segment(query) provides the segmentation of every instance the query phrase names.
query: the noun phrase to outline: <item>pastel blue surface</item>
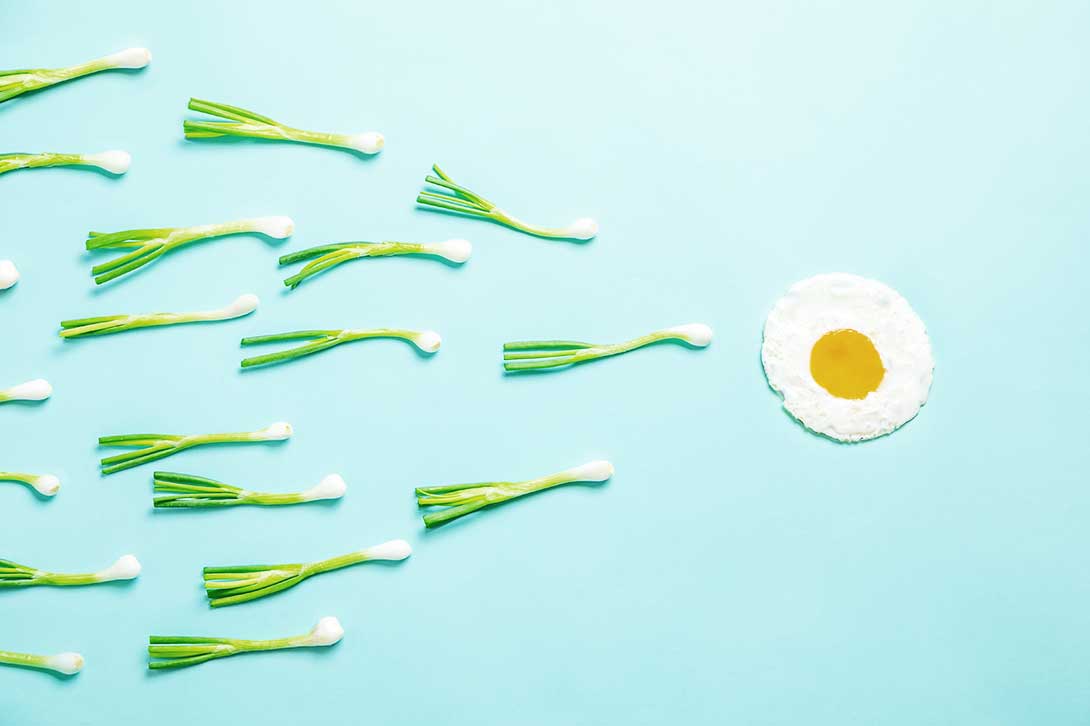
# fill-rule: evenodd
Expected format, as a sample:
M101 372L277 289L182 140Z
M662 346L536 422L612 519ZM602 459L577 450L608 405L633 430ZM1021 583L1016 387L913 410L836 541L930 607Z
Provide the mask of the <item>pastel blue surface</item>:
M1090 102L1087 97L1086 2L675 3L640 8L625 2L170 4L129 1L108 4L2 3L0 68L66 65L142 44L155 54L147 71L103 74L0 105L0 151L129 149L135 162L123 179L71 169L11 173L0 178L0 258L14 258L25 278L0 298L0 384L46 376L57 390L46 404L0 406L0 468L57 473L65 484L54 501L40 501L16 485L0 485L0 557L58 570L96 569L131 551L146 567L134 584L0 593L0 649L83 652L88 667L74 679L0 668L0 724L374 723L493 724L1077 724L1090 713L1090 579L1085 412L1090 403L1086 306ZM835 270L879 278L904 294L929 327L938 362L931 399L918 418L890 437L849 447L810 435L786 416L763 378L758 355L764 315L793 281ZM350 484L339 505L154 514L148 466L100 479L96 436L147 430L185 433L254 429L282 419L297 431L285 444L198 450L165 460L161 467L279 491L309 485L335 470ZM95 291L82 245L87 231L208 223L275 213L294 217L298 233L283 244L241 235L178 253L117 284ZM397 537L412 541L416 554L400 566L358 566L242 607L208 610L200 586L201 565L314 560ZM189 95L240 105L305 128L386 133L387 150L370 161L333 150L283 144L183 142L180 128ZM598 457L618 468L611 483L557 490L425 533L414 504L413 486L541 475ZM606 342L693 320L712 324L718 337L706 352L665 345L553 375L505 379L499 363L502 341L557 336ZM239 337L305 327L430 327L443 333L443 350L428 360L397 341L360 342L295 364L239 374ZM299 633L331 613L348 631L336 648L241 657L167 674L146 673L145 639L152 633L266 638ZM436 240L468 237L475 255L462 269L418 257L355 262L285 294L275 260L281 252L347 239ZM538 240L491 225L413 208L431 162L525 218L554 225L593 215L603 232L588 245ZM260 311L241 322L140 332L62 345L54 333L61 318L221 306L245 291L261 295Z

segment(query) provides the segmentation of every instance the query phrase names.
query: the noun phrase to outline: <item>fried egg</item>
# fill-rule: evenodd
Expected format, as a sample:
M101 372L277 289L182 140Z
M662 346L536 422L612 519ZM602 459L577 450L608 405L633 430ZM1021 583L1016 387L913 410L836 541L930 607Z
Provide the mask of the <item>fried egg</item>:
M769 386L782 396L784 408L810 430L840 441L861 441L888 434L912 419L926 402L933 377L934 363L930 341L923 322L899 293L880 282L847 273L817 275L794 284L769 313L763 330L762 361Z

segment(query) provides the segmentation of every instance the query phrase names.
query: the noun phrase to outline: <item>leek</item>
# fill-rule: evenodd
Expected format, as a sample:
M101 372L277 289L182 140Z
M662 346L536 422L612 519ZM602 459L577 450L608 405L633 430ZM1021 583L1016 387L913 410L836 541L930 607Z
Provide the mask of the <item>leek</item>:
M316 485L302 492L288 493L268 493L251 491L210 479L187 474L167 472L154 472L154 493L166 495L154 497L154 508L198 508L246 505L271 506L288 505L323 500L339 499L346 492L346 485L342 477L336 474L327 475Z
M259 301L256 295L248 294L239 297L231 304L217 310L183 313L156 313L103 316L62 321L59 336L65 339L106 335L136 329L199 322L223 321L237 318L250 314L258 307Z
M20 280L20 274L14 263L10 260L0 260L0 290L5 290L14 286Z
M228 638L173 636L150 636L148 651L149 660L148 668L152 670L178 668L192 666L214 659L232 656L242 653L305 647L331 646L343 639L344 631L336 617L323 617L311 631L303 635L267 640L247 640Z
M294 340L306 340L311 341L283 351L247 358L241 361L241 367L245 368L282 363L320 352L344 343L358 340L376 338L395 338L408 341L425 353L433 353L439 350L441 339L439 334L433 331L416 331L397 329L331 329L329 330L309 330L243 338L240 342L240 346L247 346Z
M98 153L86 154L54 153L50 152L34 153L14 153L0 154L0 174L17 170L63 166L82 166L95 167L116 175L124 175L131 166L131 155L126 151L112 150Z
M702 324L687 324L657 331L622 343L612 344L594 344L577 341L559 340L527 341L510 342L503 345L503 362L505 370L509 372L531 371L561 367L621 354L662 341L679 341L694 347L705 347L710 344L713 334L709 326Z
M64 675L74 675L82 670L85 662L83 656L78 653L68 652L52 655L38 655L6 651L0 651L0 664L52 671Z
M42 495L48 497L53 497L59 491L60 485L60 481L56 476L49 474L33 474L13 472L0 472L0 481L4 481L21 483L26 485Z
M105 70L116 69L139 69L147 66L151 59L150 51L145 48L131 48L102 58L69 67L56 69L29 69L0 71L0 103L27 92L39 90L53 85Z
M284 285L293 289L305 280L326 270L349 261L366 257L374 257L398 255L427 255L440 257L458 264L463 263L471 256L471 244L463 239L454 239L436 243L414 243L387 241L383 242L353 242L322 245L282 256L279 260L280 267L305 260L311 260L296 274L284 280Z
M107 475L157 460L196 446L211 444L264 442L286 440L293 434L290 424L281 422L273 424L261 430L253 432L184 435L162 434L136 434L105 436L99 438L99 446L122 447L133 447L137 450L104 458L100 461L101 473Z
M13 401L39 401L47 399L51 396L53 389L49 382L43 379L35 379L8 388L0 390L0 404Z
M96 584L105 582L136 579L142 570L139 561L131 554L121 557L110 566L97 572L76 574L53 573L26 566L6 560L0 560L0 588L8 588L38 586L78 586Z

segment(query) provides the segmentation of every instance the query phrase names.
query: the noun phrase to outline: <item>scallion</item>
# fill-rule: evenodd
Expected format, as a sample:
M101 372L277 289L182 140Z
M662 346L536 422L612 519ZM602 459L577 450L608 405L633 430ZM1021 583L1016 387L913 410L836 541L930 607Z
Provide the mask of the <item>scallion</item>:
M658 342L670 340L679 341L695 347L705 347L710 344L713 334L709 326L702 324L688 324L657 331L622 343L612 344L596 344L566 340L521 341L505 343L503 347L504 369L509 372L529 371L556 368L621 354Z
M317 485L301 492L289 493L266 493L247 490L210 479L182 473L154 472L154 493L166 495L154 497L154 508L191 508L222 507L242 505L277 506L324 500L339 499L346 492L346 484L339 474L326 475Z
M366 257L374 257L398 255L428 255L440 257L455 263L463 263L470 257L472 246L466 239L453 239L436 243L414 243L389 241L379 242L353 242L322 245L282 256L279 260L280 267L305 260L311 260L296 274L284 280L284 285L293 289L306 279L345 262Z
M0 403L15 401L39 401L47 399L51 396L53 389L49 382L43 379L35 379L8 388L0 390Z
M378 153L384 146L384 135L374 131L356 134L340 134L317 132L290 127L265 116L238 107L192 98L187 106L190 110L226 119L221 121L185 120L183 126L185 138L193 140L231 136L288 141L348 149L370 155Z
M512 499L560 485L577 482L600 482L608 480L615 470L609 461L598 460L548 476L519 482L488 482L417 488L415 491L419 507L446 507L445 509L429 511L423 515L425 526L430 528L449 522L483 508L502 503Z
M44 153L16 153L0 154L0 174L18 170L62 166L92 166L116 175L121 175L127 172L131 164L131 156L127 151L113 150L92 154Z
M91 271L96 284L103 284L142 267L173 250L196 241L236 234L254 233L277 239L288 238L294 232L294 223L289 217L275 216L241 220L224 223L186 227L138 229L109 233L90 232L86 245L86 250L132 250L109 261L94 266Z
M211 660L248 652L267 651L302 647L331 646L343 639L344 630L337 618L328 616L321 619L311 631L303 635L267 640L248 640L228 638L176 636L150 636L148 651L149 660L148 668L152 670L178 668L196 665Z
M261 598L286 590L315 575L339 569L367 561L402 561L412 554L411 546L405 540L393 540L358 551L316 562L291 564L208 567L203 568L204 585L211 608L235 605Z
M0 260L0 290L5 290L14 286L20 280L20 274L14 263L10 260Z
M67 652L54 655L38 655L6 651L0 651L0 664L52 671L64 675L74 675L83 669L85 662L81 654L73 652Z
M59 336L65 339L113 334L135 329L198 322L223 321L242 317L252 312L258 307L259 301L258 296L251 294L246 294L239 297L229 305L216 310L184 313L155 313L124 315L112 315L62 321Z
M0 71L0 103L21 94L42 89L66 81L109 69L138 69L146 67L151 61L151 52L145 48L131 48L102 58L69 67L56 69L29 69Z
M587 240L593 238L598 233L598 225L593 219L582 218L564 227L558 228L543 227L521 221L478 194L457 184L437 166L433 164L434 175L427 175L424 182L443 188L444 192L423 191L418 195L417 203L441 210L490 220L511 228L533 235L546 238Z
M263 442L286 440L292 435L292 427L287 423L279 422L254 432L184 435L162 434L134 434L99 437L99 446L122 447L133 447L138 450L104 458L100 461L101 473L107 475L157 460L193 447L210 444Z
M247 358L241 361L241 367L246 368L286 362L319 352L352 341L374 338L394 338L406 340L424 352L431 353L438 351L441 341L439 334L433 331L415 331L399 329L332 329L328 330L309 330L243 338L239 344L243 346L249 346L283 341L306 340L310 342L283 351Z
M12 472L0 472L0 481L16 482L24 484L33 489L43 496L52 497L57 493L60 487L60 481L56 476L49 474L35 474Z
M6 560L0 560L0 588L7 588L37 586L81 586L113 581L134 579L141 573L141 564L132 554L121 557L109 567L94 573L75 574L53 573L26 566Z

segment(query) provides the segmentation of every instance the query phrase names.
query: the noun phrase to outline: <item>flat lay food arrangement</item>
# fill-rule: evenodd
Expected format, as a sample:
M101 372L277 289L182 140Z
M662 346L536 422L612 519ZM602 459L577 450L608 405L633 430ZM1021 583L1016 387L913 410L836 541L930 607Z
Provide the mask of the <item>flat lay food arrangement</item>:
M655 11L616 4L506 2L385 7L321 0L303 9L250 3L172 9L119 0L91 9L56 3L0 7L0 24L14 30L0 55L0 726L66 723L416 723L548 725L1074 723L1090 699L1073 685L1090 665L1080 560L1086 545L1081 428L1090 337L1078 314L1088 216L1069 189L1090 155L1077 141L1090 112L1077 89L1082 48L1070 37L1090 15L1064 0L1015 25L998 6L747 6L689 0Z

